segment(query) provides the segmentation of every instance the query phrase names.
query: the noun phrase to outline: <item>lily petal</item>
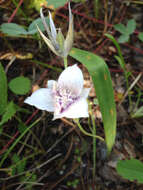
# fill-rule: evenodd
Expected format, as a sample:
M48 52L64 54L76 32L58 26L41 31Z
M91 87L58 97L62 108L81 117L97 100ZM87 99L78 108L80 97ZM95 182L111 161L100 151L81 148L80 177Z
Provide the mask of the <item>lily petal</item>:
M43 24L48 35L50 39L52 38L49 28L47 24L44 16L42 11L42 7L40 10L40 14Z
M45 42L53 52L54 53L58 56L60 56L56 50L55 49L53 45L49 39L42 33L38 26L37 27L37 28L41 36Z
M85 88L82 90L81 97L86 98L88 97L89 93L91 88Z
M47 84L47 88L52 89L56 88L57 84L57 81L53 80L48 80Z
M74 31L73 18L70 6L70 2L68 5L69 9L69 24L68 31L64 44L64 56L66 57L70 51L72 47L73 43L74 35Z
M57 33L53 20L50 12L49 11L49 16L50 24L51 34L54 40L55 39L56 41Z
M66 110L61 114L56 115L54 112L54 116L53 120L64 117L71 118L76 118L89 117L88 110L88 104L86 99L84 98L80 98L79 100L74 103Z
M81 94L83 87L83 81L84 83L83 75L81 71L78 67L77 65L73 65L68 67L63 71L59 77L58 82L58 86L66 88L70 90L77 96L79 96Z
M46 88L42 88L37 90L33 93L32 94L32 95L27 98L25 98L27 99L23 102L29 104L36 107L37 108L41 110L45 110L51 112L55 111L54 110L54 104L52 95L52 91L50 89Z

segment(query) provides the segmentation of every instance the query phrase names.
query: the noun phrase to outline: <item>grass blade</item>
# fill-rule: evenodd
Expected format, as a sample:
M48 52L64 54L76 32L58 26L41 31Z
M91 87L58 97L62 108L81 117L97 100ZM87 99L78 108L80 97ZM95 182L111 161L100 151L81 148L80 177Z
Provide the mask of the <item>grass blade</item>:
M5 72L1 63L0 64L0 114L1 116L4 112L6 108L7 104L7 78Z

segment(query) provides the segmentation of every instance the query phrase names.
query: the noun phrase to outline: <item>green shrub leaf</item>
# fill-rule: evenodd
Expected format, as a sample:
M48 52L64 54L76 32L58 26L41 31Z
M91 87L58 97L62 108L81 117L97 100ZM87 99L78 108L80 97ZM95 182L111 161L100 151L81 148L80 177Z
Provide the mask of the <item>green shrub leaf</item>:
M122 34L126 34L127 33L126 28L123 24L119 23L121 24L118 24L114 25L115 30L116 30Z
M136 180L140 183L143 183L143 163L136 159L132 159L128 160L122 160L117 163L117 167L116 169L119 175L120 175L124 178L132 181Z
M0 127L2 125L12 118L15 114L17 110L16 111L16 106L15 105L12 101L7 105L6 110L2 117L2 119L0 123Z
M64 6L65 4L66 2L67 4L68 0L57 0L59 1L55 0L47 0L47 4L48 6L52 6L54 9Z
M0 28L0 30L4 33L9 35L12 36L23 35L21 34L26 35L27 33L27 31L21 26L17 24L13 23L3 23Z
M121 35L118 39L119 44L120 43L124 43L129 41L129 38L130 36L126 34Z
M42 32L45 31L44 24L43 26L42 19L40 18L38 18L32 22L29 26L28 28L28 32L26 33L31 34L33 34L38 33L37 26L39 27ZM45 17L45 19L48 25L49 25L49 18L47 17Z
M17 77L13 79L9 82L9 87L12 92L18 95L23 95L27 93L28 93L31 88L31 82L28 78L21 76L19 77Z
M132 19L128 21L127 26L127 32L129 35L133 33L135 31L136 27L136 21L133 19Z
M1 116L4 112L6 108L7 104L7 78L3 67L0 63L0 114Z
M70 53L70 57L71 56L82 63L88 70L90 75L91 75L96 93L98 99L103 121L105 134L107 147L108 148L108 152L110 152L115 141L116 131L116 109L114 100L114 96L110 74L108 68L106 64L102 58L92 53L75 48L74 47Z
M143 32L140 32L138 36L138 37L143 43Z

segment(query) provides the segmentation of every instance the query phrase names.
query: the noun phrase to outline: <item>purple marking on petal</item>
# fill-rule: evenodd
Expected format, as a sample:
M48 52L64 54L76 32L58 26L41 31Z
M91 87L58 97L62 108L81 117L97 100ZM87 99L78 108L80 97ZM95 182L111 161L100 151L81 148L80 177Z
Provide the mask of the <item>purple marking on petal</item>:
M55 109L58 110L59 114L63 113L65 111L80 98L79 96L77 97L75 92L73 92L73 90L68 88L68 87L63 85L62 87L61 85L57 87L53 94L55 101Z
M77 97L72 99L74 101L70 102L69 101L69 105L68 103L65 108L61 107L60 113L63 113L65 111L73 104L78 100L79 100L80 97Z

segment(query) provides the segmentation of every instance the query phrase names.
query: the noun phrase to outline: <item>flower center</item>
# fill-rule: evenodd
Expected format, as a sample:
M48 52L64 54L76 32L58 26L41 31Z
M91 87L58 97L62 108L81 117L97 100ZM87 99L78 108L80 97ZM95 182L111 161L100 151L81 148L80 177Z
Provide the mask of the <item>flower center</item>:
M57 88L55 98L55 104L56 108L58 108L59 113L63 113L65 110L69 108L69 106L70 106L74 103L80 98L74 94L70 89L63 87L65 88Z

